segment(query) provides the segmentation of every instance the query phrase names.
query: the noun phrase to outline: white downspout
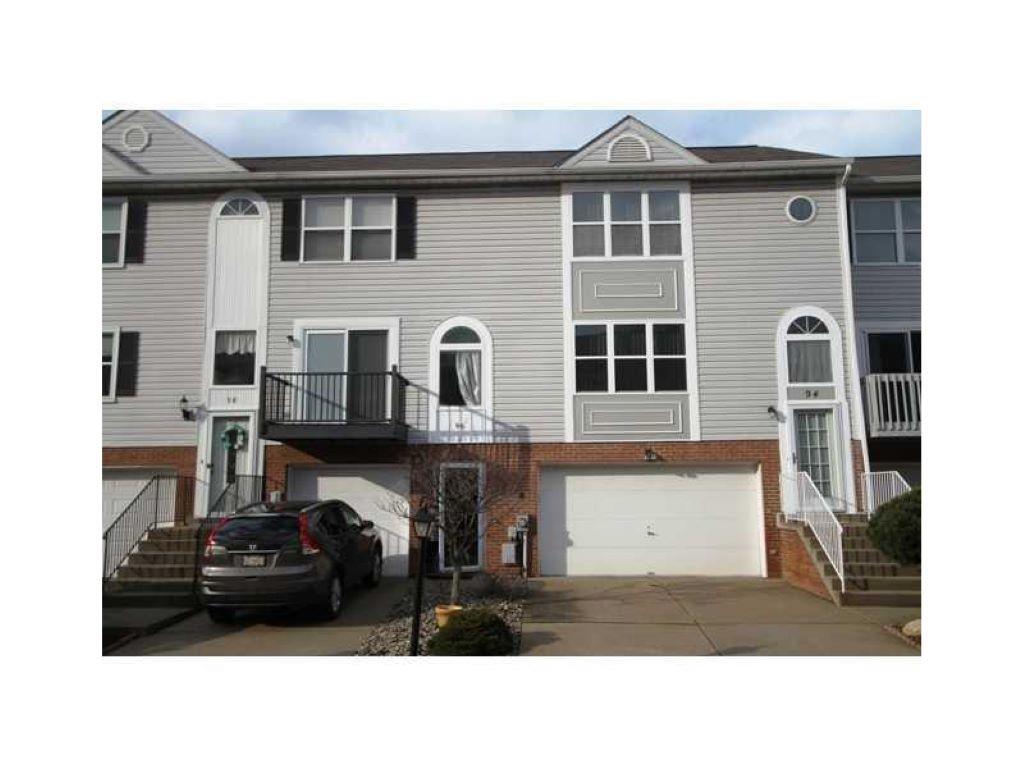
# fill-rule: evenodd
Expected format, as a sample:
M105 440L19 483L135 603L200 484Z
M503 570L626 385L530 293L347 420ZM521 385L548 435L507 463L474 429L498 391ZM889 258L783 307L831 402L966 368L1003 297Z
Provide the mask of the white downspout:
M857 334L854 317L852 282L852 266L850 250L850 235L848 227L848 210L846 190L846 182L852 170L852 163L847 163L843 174L839 181L837 189L838 207L838 217L841 242L844 312L851 350L848 356L848 366L851 385L851 397L856 418L856 436L860 444L864 473L870 472L858 356ZM856 488L854 488L854 499L856 499ZM854 477L854 484L858 480Z

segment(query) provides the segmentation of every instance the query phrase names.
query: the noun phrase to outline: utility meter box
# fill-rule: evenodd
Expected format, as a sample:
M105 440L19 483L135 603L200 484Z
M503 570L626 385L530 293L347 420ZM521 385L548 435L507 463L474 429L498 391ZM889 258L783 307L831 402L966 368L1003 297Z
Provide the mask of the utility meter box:
M516 527L518 531L524 533L528 532L529 528L529 515L518 515L516 521Z
M502 544L502 565L514 565L518 564L518 548L516 542L507 542Z

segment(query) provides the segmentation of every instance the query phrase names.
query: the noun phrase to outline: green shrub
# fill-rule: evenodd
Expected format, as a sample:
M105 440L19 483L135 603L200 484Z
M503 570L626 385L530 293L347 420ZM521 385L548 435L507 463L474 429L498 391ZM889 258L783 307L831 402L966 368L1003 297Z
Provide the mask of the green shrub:
M467 609L452 616L446 626L442 628L428 641L427 648L429 655L442 656L489 656L510 655L513 649L513 636L511 630L501 617L492 611L481 609Z
M869 539L879 550L903 565L916 565L921 563L921 488L915 488L881 506L870 520L867 531Z

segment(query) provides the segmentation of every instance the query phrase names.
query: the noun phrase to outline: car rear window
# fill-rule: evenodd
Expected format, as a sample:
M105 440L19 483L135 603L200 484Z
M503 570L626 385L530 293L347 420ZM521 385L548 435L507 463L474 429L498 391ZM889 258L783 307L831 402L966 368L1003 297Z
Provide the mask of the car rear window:
M291 515L262 515L249 517L236 517L227 521L217 532L217 539L230 538L234 539L255 536L277 536L295 534L300 530L297 516Z

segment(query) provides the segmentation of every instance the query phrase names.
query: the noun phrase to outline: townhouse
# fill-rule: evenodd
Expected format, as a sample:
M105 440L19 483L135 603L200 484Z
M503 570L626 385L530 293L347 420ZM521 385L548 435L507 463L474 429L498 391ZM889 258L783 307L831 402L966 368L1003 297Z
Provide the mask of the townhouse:
M204 515L229 490L247 483L294 498L344 498L385 532L385 571L397 575L409 572L409 523L388 510L411 495L410 464L437 459L447 472L472 472L485 484L488 462L500 462L522 473L522 492L493 511L506 525L483 528L472 566L494 571L524 568L531 574L647 574L749 575L812 580L814 553L793 522L807 521L807 489L826 518L861 512L877 499L873 464L917 483L920 464L920 158L841 158L759 146L687 148L628 116L577 150L357 156L229 158L155 111L121 111L103 124L103 448L105 528L157 477L195 478L187 494L176 488L163 519L179 523ZM517 528L527 535L517 563L502 550Z

